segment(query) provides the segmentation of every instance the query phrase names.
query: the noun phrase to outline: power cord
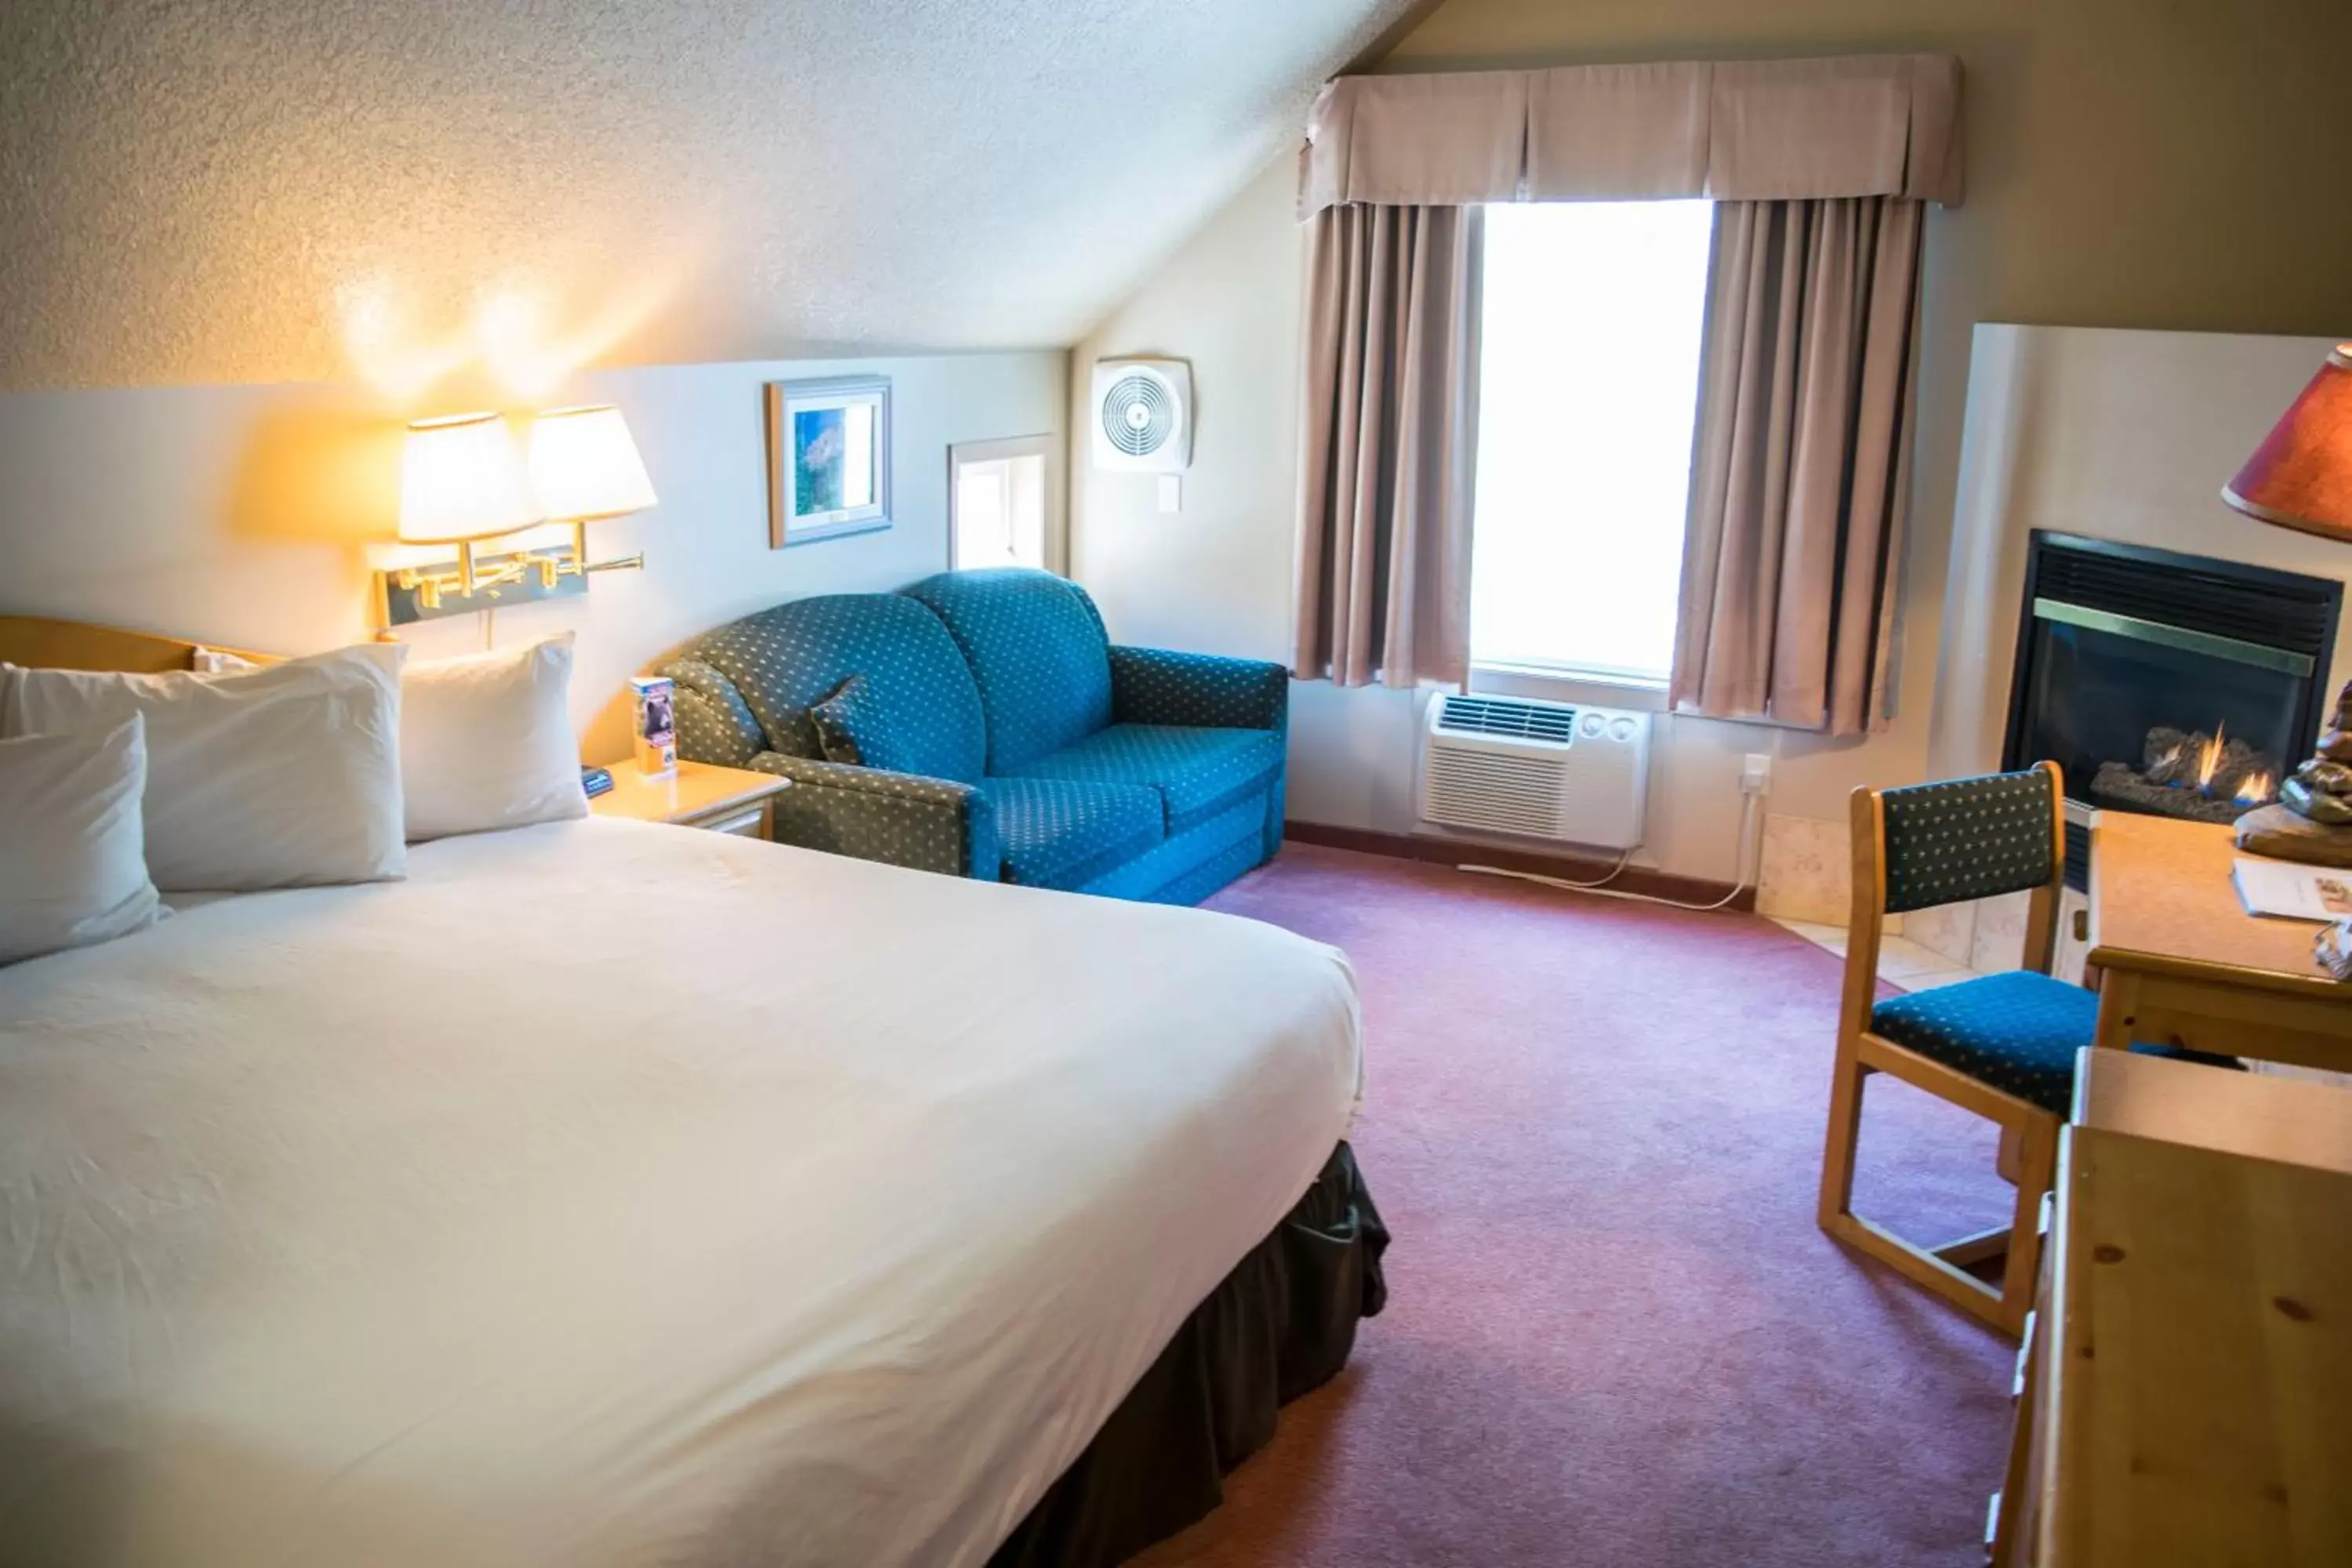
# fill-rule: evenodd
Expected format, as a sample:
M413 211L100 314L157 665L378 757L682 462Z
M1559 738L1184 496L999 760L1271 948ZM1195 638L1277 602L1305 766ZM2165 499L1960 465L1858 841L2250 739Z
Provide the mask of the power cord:
M1632 849L1624 851L1610 872L1595 881L1582 882L1541 874L1478 864L1459 864L1457 871L1522 880L1566 889L1698 912L1713 912L1724 910L1748 889L1752 879L1749 873L1751 832L1758 795L1743 789L1741 818L1738 840L1739 879L1728 893L1714 903L1700 904L1607 887L1627 868Z

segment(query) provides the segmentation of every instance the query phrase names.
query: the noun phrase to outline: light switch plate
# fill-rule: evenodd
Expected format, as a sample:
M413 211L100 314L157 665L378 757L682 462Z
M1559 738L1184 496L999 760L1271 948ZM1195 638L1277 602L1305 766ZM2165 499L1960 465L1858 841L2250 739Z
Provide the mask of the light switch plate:
M1158 510L1162 513L1173 514L1181 511L1181 477L1176 474L1163 474L1158 478Z

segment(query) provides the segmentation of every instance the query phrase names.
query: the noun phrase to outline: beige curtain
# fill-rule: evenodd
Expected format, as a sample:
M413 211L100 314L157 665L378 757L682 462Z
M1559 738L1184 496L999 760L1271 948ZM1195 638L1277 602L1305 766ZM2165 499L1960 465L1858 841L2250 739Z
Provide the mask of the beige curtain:
M1491 202L1708 196L1717 202L1893 195L1958 205L1962 193L1958 59L1949 55L1886 55L1784 60L1571 66L1544 69L1340 77L1324 86L1310 114L1301 166L1300 217L1335 205L1469 205Z
M1677 710L1726 718L1759 718L1841 735L1883 727L1891 712L1890 667L1896 577L1909 486L1923 205L1916 200L1884 196L1718 204L1672 696Z
M1467 677L1471 487L1475 456L1481 217L1475 207L1347 205L1325 208L1312 220L1307 298L1294 673L1350 686L1462 681Z

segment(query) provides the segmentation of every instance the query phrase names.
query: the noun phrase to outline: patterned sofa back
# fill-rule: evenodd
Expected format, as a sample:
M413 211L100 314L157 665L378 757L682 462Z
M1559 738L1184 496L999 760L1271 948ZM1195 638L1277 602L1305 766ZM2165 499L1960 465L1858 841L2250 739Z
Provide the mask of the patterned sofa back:
M731 685L761 735L713 735L705 744L682 727L692 753L764 742L765 749L811 759L823 755L806 712L854 674L865 677L866 707L877 719L858 734L864 763L876 768L970 783L981 778L986 753L986 730L978 688L954 639L931 611L910 598L885 593L818 596L789 602L719 627L688 648L680 661L666 669L690 689L697 686L696 663L715 670ZM722 725L727 693L703 693ZM698 760L738 760L714 754Z
M951 634L976 680L986 718L988 772L1007 774L1034 760L1053 753L1108 726L1112 710L1109 641L1101 616L1086 591L1067 580L1042 571L1008 567L939 574L905 588L905 595L929 607Z

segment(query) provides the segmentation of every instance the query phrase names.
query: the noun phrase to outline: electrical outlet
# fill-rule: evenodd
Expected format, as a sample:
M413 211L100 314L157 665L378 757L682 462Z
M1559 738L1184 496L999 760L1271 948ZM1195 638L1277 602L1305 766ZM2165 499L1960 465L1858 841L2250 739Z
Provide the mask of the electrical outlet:
M1769 792L1771 771L1771 758L1766 753L1747 753L1744 758L1740 779L1740 789L1744 795L1763 795Z

